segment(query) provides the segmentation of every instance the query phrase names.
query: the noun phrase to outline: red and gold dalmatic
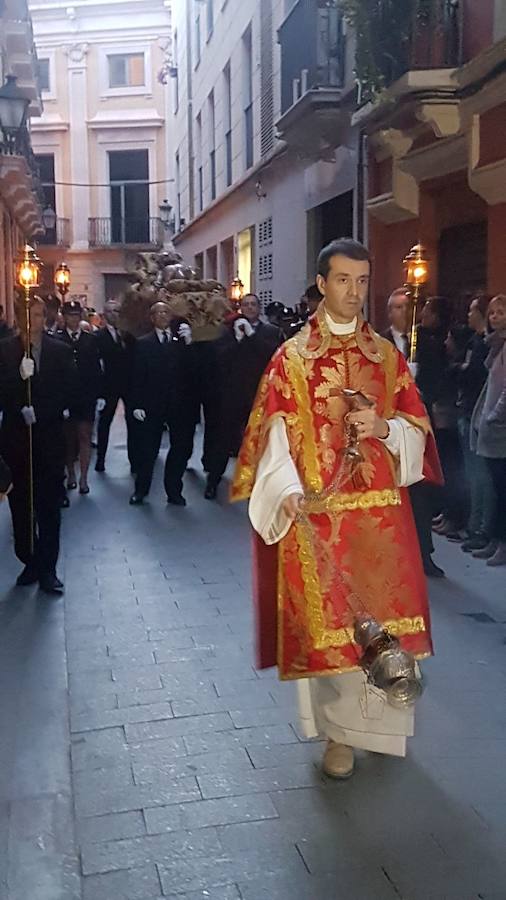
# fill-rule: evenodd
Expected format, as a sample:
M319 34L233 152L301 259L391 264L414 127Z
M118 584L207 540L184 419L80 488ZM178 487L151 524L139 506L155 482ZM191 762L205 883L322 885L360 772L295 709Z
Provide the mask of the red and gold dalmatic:
M361 319L354 334L343 337L330 334L322 306L304 329L276 352L261 383L242 446L232 488L231 500L242 500L250 496L271 423L278 417L284 418L291 453L303 486L307 516L293 525L286 536L276 546L267 546L258 535L254 535L255 594L258 616L259 666L277 665L282 679L332 674L358 669L358 649L353 641L353 622L358 603L400 639L403 646L419 659L432 653L429 615L425 581L408 493L396 486L394 458L380 441L370 439L360 444L364 460L339 489L332 490L346 444L344 417L348 409L342 394L344 388L359 390L375 402L378 414L385 418L401 417L421 428L427 435L425 478L440 482L440 470L427 414L403 357L390 342L380 337Z

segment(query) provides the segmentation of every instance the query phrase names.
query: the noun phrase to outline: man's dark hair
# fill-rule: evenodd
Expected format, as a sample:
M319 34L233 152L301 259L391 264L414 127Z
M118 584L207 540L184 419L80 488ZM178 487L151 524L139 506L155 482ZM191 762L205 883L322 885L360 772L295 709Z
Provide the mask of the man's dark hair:
M350 259L358 261L371 261L369 252L365 246L351 238L340 238L334 240L321 250L317 262L317 272L326 280L330 270L330 262L331 258L337 255L341 255Z
M313 301L320 301L323 297L316 284L310 284L307 288L304 294L304 297L308 302Z

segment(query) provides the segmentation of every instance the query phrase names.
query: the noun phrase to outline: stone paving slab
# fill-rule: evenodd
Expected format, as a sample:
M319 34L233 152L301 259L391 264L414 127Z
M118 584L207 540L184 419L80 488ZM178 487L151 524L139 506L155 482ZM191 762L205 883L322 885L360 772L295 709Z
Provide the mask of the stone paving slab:
M105 476L94 476L88 498L73 497L65 518L65 643L62 601L57 601L42 633L59 639L52 656L68 672L68 685L55 697L65 728L50 732L34 711L32 732L41 727L43 754L37 754L40 796L60 783L62 806L56 807L59 841L45 844L48 891L41 893L33 879L49 828L34 797L10 810L0 793L0 897L4 859L23 862L25 877L5 900L76 900L76 850L71 820L73 796L83 900L425 900L506 900L506 798L503 773L506 744L506 619L504 571L492 571L444 541L437 541L437 555L449 578L431 585L436 657L425 664L426 692L417 710L417 732L405 761L358 753L356 775L346 783L331 783L320 771L322 744L303 739L298 726L293 684L279 684L273 671L255 670L249 579L249 537L243 509L226 505L224 493L216 504L203 501L201 478L188 476L186 511L165 507L159 465L149 505L133 510L126 503L131 484L123 451L112 448ZM55 671L40 654L32 667L43 691L54 691ZM15 783L19 799L35 756L33 751L18 761ZM7 591L17 569L10 565L3 621L7 636L17 615ZM63 779L62 753L72 764L72 781ZM30 593L28 614L42 610ZM0 786L5 752L0 739ZM61 743L55 752L51 746L50 734Z

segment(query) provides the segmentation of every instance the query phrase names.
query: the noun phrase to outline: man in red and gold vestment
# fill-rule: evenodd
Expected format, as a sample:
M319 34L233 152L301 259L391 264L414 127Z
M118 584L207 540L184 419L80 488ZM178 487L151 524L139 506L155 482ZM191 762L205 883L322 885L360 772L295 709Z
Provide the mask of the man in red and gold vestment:
M366 611L400 639L402 646L420 660L432 653L426 586L407 488L423 478L439 481L440 470L427 414L402 354L363 320L362 311L369 288L370 262L367 250L355 241L340 238L323 249L319 255L317 285L324 299L303 330L275 352L261 383L242 446L232 489L232 500L250 498L249 514L255 533L254 554L259 666L278 666L280 679L297 679L300 715L307 736L324 735L328 740L322 768L330 776L343 778L353 774L353 748L405 756L406 738L414 733L413 709L398 709L388 704L384 693L368 684L359 664L360 652L352 637L355 616ZM371 406L351 412L344 390L361 391ZM350 427L359 443L360 458L347 462Z

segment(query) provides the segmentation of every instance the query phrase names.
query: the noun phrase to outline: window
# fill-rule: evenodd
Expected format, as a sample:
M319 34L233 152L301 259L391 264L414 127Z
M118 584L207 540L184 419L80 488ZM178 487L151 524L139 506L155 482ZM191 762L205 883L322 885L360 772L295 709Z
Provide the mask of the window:
M38 168L44 199L44 208L49 207L56 212L55 175L55 163L53 154L35 155L35 161ZM53 229L46 229L44 235L38 237L38 241L44 244L55 245L57 242L57 223Z
M200 112L196 119L196 145L198 181L198 206L200 213L203 209L203 198L204 194L203 175L203 167L202 158L203 154L202 149L202 116Z
M259 256L258 263L258 272L259 280L268 280L272 279L273 271L273 257L272 253L270 253Z
M226 153L225 167L226 185L229 186L232 184L232 111L231 88L231 67L229 62L226 66L223 73L224 81L224 117L225 139L225 155Z
M214 13L213 0L206 0L206 9L207 17L206 15L207 25L207 40L209 40L213 32L214 24Z
M40 90L46 93L50 92L51 88L50 81L50 62L48 58L44 59L38 59L38 70Z
M270 217L261 222L258 226L258 244L259 248L261 248L272 244L272 217Z
M122 244L136 244L149 243L150 224L149 219L149 174L148 151L143 150L109 151L110 194L111 200L111 243Z
M145 85L145 65L144 54L140 53L133 54L116 54L108 56L109 82L109 88L134 87L140 87Z
M247 170L253 165L253 78L252 37L251 26L249 26L243 37L242 43L243 59L243 98L244 122L245 164Z
M208 112L209 134L209 144L210 150L209 154L210 174L211 201L216 198L216 162L215 139L215 108L214 91L211 91L208 98Z
M200 14L200 10L197 14L195 21L195 68L199 65L201 57L201 31Z

